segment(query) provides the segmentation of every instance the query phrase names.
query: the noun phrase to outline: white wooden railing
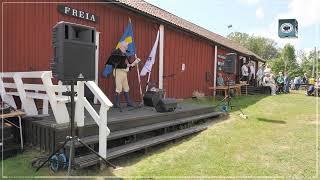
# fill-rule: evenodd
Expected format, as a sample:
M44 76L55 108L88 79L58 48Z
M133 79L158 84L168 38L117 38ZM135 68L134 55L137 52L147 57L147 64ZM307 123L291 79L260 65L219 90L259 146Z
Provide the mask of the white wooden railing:
M109 99L107 97L101 90L94 81L90 81L84 82L80 81L77 85L79 89L78 93L78 97L76 103L75 116L75 120L77 124L78 127L84 126L84 108L87 110L99 127L99 153L102 157L106 158L107 156L107 137L110 133L110 131L108 127L107 126L107 112L113 105ZM84 96L84 85L86 85L94 95L100 103L101 104L100 109L98 114L95 110Z
M36 98L43 101L42 114L44 115L48 115L48 108L49 102L56 121L58 124L70 122L69 113L65 104L71 100L68 96L64 96L61 94L71 88L69 88L61 83L55 86L52 82L52 75L51 71L36 71L32 72L6 72L0 74L0 93L2 100L14 107L17 107L13 97L14 96L20 97L22 108L28 116L36 116L40 114L35 103ZM75 121L78 127L84 127L84 109L86 109L92 117L99 127L99 154L106 159L107 155L107 136L111 133L107 125L107 112L113 105L107 97L101 90L94 81L88 81L86 82L78 82L75 88L77 95L75 99L76 104L75 115ZM84 86L86 85L98 100L101 106L99 112L96 112L84 95ZM24 78L33 79L41 79L42 84L28 84L23 82ZM8 83L6 79L13 79L13 83Z

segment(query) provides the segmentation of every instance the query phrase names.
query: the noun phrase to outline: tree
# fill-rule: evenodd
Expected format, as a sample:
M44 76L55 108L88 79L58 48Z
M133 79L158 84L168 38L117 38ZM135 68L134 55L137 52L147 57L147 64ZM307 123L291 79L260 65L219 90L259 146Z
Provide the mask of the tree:
M298 54L299 58L301 59L301 63L300 65L303 72L308 74L307 75L308 77L312 77L312 73L313 65L315 66L315 76L317 72L318 73L319 73L320 65L320 56L319 58L320 51L316 52L318 53L318 57L317 61L315 61L315 57L316 55L314 50L310 51L312 52L307 53L303 51L300 51ZM317 71L318 69L318 72Z
M227 37L245 47L259 56L268 61L272 68L273 73L277 74L278 72L282 72L287 71L291 77L302 76L305 72L310 78L312 75L313 62L318 67L315 67L315 73L318 73L319 77L320 61L320 51L318 51L318 57L317 61L314 61L316 54L314 51L307 53L303 51L298 51L298 56L301 60L300 65L297 61L297 58L294 46L287 44L281 49L277 48L277 44L274 40L267 38L259 36L250 35L246 33L236 32L231 32Z
M291 44L286 44L282 50L277 58L272 61L271 60L272 71L275 73L287 71L291 77L300 76L304 73L297 62L297 59L295 54L295 50L294 46L290 45Z
M269 60L274 59L278 56L279 52L279 51L276 46L277 46L276 42L274 40L267 38L259 36L250 35L246 33L236 32L231 32L227 37L232 40L247 48L248 49L261 57L266 60Z

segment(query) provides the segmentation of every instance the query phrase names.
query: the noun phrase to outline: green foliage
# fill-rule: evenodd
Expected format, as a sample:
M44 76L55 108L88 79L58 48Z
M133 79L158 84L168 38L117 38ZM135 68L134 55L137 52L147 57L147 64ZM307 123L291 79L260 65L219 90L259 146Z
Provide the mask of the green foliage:
M251 51L258 55L264 59L269 60L276 58L278 55L278 50L276 46L277 45L275 41L271 39L259 36L249 35L245 33L237 32L231 32L227 37L232 40L236 42L237 42Z
M320 74L319 75L320 64L320 56L319 58L320 51L316 52L318 53L318 58L316 62L315 59L315 55L316 57L315 51L311 51L308 55L306 52L302 51L301 50L298 54L299 57L301 61L301 68L304 73L307 73L308 77L312 77L313 63L315 67L314 71L315 75L314 73L315 77L318 69L318 77Z
M266 60L272 67L272 71L276 74L281 71L282 72L287 71L291 77L300 76L307 72L309 78L312 76L313 62L314 62L315 52L313 51L308 54L302 51L298 52L298 56L301 60L300 65L297 61L297 59L294 46L289 44L285 45L283 49L278 49L275 41L271 39L263 37L258 36L250 35L246 33L236 32L231 32L227 37L232 40L240 44L261 57ZM315 67L315 74L320 68L320 57L317 61L317 67ZM320 51L317 52L320 54ZM319 77L319 71L318 74Z
M286 44L280 53L279 56L270 63L272 67L272 71L276 74L279 72L282 72L287 71L291 77L300 76L304 73L297 62L297 59L295 54L295 50L294 46L290 45L291 44Z

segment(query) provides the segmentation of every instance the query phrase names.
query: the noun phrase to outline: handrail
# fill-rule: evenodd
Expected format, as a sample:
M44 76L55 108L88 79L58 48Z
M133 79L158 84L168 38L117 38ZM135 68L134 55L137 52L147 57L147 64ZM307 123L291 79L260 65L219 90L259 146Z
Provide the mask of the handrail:
M112 103L107 97L101 90L94 81L88 81L85 83L87 86L91 91L97 98L99 101L99 102L104 104L108 107L112 107L113 105Z
M79 91L78 92L78 97L76 107L76 114L75 119L77 123L78 126L84 126L84 108L87 110L99 127L99 153L102 157L106 158L107 156L107 137L110 133L110 131L108 127L107 126L107 112L113 105L112 103L107 97L101 90L94 81L88 81L86 82L78 82ZM96 112L96 111L87 100L84 96L84 85L86 85L98 100L101 104L99 112Z
M34 98L43 100L44 109L48 112L48 101L50 102L51 108L57 123L65 123L70 122L69 113L66 107L66 96L61 96L61 92L69 90L67 86L60 84L55 86L52 82L52 71L34 71L32 72L10 72L0 73L0 84L1 96L4 99L14 103L13 96L16 93L6 93L5 88L17 89L23 107L28 115L38 115L37 107L35 105ZM94 81L86 81L88 82L79 81L75 89L78 94L76 99L75 120L79 127L84 126L84 109L86 109L92 117L99 127L99 154L106 159L107 156L107 136L111 133L107 125L107 111L114 105L102 91ZM88 101L84 95L84 85L86 85L98 100L101 104L99 112L96 111ZM23 83L22 78L40 78L43 84L31 84ZM13 78L15 83L4 83L2 78ZM31 94L25 90L32 90ZM37 93L40 91L44 93Z
M18 73L20 75L24 78L40 78L42 74L48 72L52 72L50 71L26 71L24 72L4 72L0 73L0 77L3 78L11 78L16 74ZM52 79L52 74L51 77Z
M43 101L42 114L48 115L48 104L50 100L51 107L54 113L55 118L57 123L62 123L69 122L69 116L67 110L64 103L68 100L66 96L62 96L62 92L66 92L67 87L60 84L56 85L52 84L52 79L53 77L51 71L32 71L30 72L4 72L0 73L0 81L1 97L7 102L11 105L16 108L16 105L13 96L19 96L21 103L22 107L28 116L35 116L40 115L34 101L35 99L39 99ZM35 79L41 79L43 84L37 83L38 84L24 83L22 80L26 78ZM3 78L13 79L14 83L7 82L3 82ZM10 92L6 92L6 88L12 89L12 90L16 89L15 93ZM78 91L77 86L74 90ZM48 92L52 93L49 97ZM62 103L57 102L61 101ZM45 77L45 79L42 78Z

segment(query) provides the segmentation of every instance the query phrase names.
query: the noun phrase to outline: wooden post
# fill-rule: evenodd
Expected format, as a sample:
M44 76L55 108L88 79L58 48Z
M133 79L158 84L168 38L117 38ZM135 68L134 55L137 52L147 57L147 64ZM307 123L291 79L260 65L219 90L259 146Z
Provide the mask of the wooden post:
M83 127L84 125L84 105L83 101L85 97L84 96L84 83L86 83L82 81L78 81L77 84L78 88L76 105L75 106L75 121L78 127Z
M159 41L160 39L159 50L159 89L163 89L163 80L164 64L164 25L161 24L159 30L160 28L160 37Z
M27 115L31 116L34 115L38 115L38 111L35 104L34 100L32 98L28 98L25 91L21 75L19 74L21 73L16 73L13 77L14 81L16 85L16 87L18 91L21 102L23 105L25 111Z
M95 82L97 85L99 81L98 76L99 78L99 72L98 74L99 70L99 42L100 32L96 32L96 45L97 49L96 47L95 62ZM97 104L98 102L97 98L95 96L94 98L94 104Z
M213 93L214 98L216 95L216 85L217 71L217 51L218 53L217 48L218 48L216 44L215 46L215 50L214 61L214 68L213 66L214 70L213 85L214 88Z

